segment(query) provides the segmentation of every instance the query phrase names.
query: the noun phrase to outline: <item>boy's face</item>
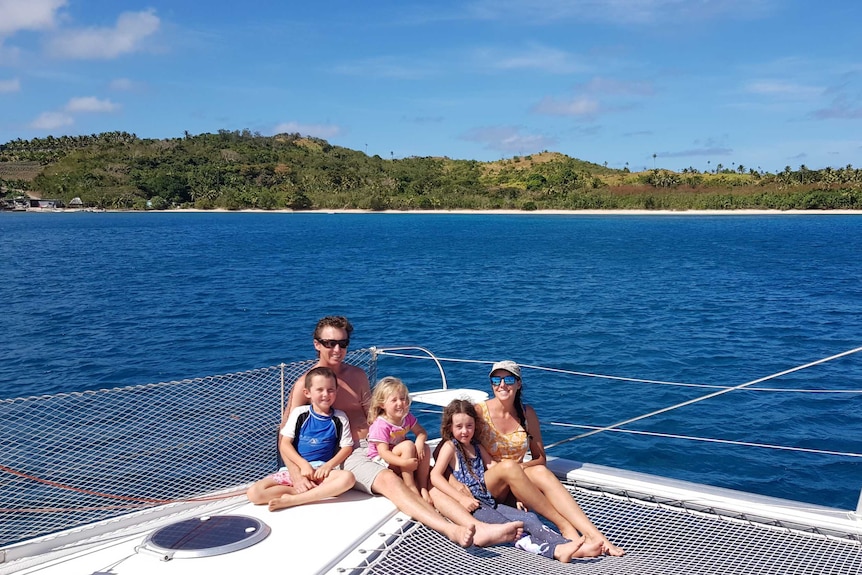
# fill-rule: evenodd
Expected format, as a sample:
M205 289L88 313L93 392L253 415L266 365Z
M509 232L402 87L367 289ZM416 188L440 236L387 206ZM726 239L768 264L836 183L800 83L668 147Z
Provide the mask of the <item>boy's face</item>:
M303 390L305 395L310 401L315 410L319 413L324 414L329 414L336 397L337 387L336 381L332 378L321 375L318 375L311 378L311 382Z

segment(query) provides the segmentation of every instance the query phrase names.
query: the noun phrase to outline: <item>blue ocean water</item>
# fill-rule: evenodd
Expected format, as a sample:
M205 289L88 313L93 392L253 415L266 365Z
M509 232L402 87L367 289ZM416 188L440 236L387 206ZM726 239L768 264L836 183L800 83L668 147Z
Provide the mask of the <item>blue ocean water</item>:
M738 385L862 345L862 217L835 215L610 216L564 215L169 213L0 214L0 287L4 296L0 316L0 397L16 397L153 382L240 371L311 357L311 330L319 316L346 314L356 326L352 346L421 345L444 357L491 360L509 357L522 363L624 377L715 385ZM555 455L842 508L855 508L862 485L862 458L797 453L619 434L604 433L553 448ZM736 391L636 423L633 429L862 453L862 394L815 394ZM553 422L603 426L707 394L711 390L558 375L526 369L524 396L539 412L547 445L581 432ZM765 383L768 387L862 390L862 352ZM413 389L431 382L434 372L384 358L380 374L400 375ZM485 385L486 367L456 363L446 365L451 384Z

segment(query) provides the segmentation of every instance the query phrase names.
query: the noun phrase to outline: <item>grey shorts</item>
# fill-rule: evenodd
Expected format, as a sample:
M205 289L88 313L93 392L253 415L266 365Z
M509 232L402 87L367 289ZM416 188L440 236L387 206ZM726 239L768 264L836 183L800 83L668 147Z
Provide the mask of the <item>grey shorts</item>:
M362 490L370 494L374 493L372 489L373 484L380 472L387 471L387 468L376 463L369 459L367 452L368 443L366 439L361 439L358 445L344 463L342 468L354 474L355 482L353 489Z

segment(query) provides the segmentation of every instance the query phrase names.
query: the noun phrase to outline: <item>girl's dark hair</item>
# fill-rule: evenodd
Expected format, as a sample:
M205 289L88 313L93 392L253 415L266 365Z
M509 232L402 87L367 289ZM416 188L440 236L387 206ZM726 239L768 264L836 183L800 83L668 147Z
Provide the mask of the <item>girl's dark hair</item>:
M441 421L441 438L445 443L454 439L452 432L452 423L454 415L461 414L467 415L473 419L475 427L474 438L479 437L482 426L482 421L478 418L476 410L472 402L462 399L453 399L444 409ZM465 462L469 461L463 447L460 442L455 441L455 447L460 453ZM473 470L471 465L467 465L467 469L469 473L478 479ZM480 457L478 451L475 456Z

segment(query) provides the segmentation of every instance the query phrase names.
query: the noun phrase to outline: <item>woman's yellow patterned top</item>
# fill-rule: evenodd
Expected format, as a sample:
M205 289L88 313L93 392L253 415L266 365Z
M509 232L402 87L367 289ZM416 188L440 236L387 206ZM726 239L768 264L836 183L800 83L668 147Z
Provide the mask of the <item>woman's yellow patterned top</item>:
M480 441L495 461L499 461L503 459L510 459L518 462L522 462L529 448L529 442L527 434L523 427L519 425L518 429L506 434L499 432L491 420L490 413L485 402L475 405L479 417L483 420L482 431L480 437Z

